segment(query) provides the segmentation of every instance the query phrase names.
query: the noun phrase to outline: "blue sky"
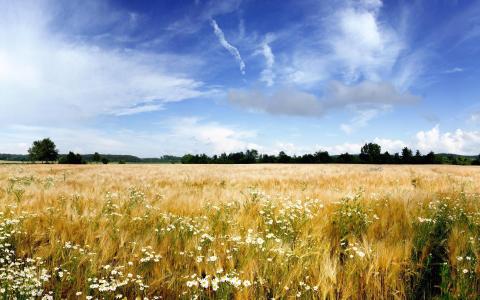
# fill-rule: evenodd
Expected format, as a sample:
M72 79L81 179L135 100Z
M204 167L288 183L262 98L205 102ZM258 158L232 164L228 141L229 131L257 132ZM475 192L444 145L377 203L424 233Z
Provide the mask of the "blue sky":
M266 1L239 0L211 1L203 0L181 1L0 1L0 153L25 153L33 140L48 136L54 140L61 151L123 153L146 157L168 154L228 152L255 148L262 152L275 153L282 150L294 155L323 149L335 154L343 152L357 153L364 142L373 141L392 153L406 146L426 151L480 154L480 1L390 1L370 0L348 1Z

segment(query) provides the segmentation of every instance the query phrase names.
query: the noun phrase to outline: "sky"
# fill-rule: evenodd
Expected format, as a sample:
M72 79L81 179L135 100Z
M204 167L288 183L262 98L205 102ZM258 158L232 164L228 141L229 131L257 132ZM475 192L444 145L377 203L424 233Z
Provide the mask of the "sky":
M376 142L392 154L407 146L425 153L429 151L476 155L480 153L480 1L445 0L419 1L344 0L321 1L229 0L154 1L52 0L20 1L0 0L0 153L26 153L33 140L51 137L61 152L129 154L145 157L158 157L165 154L204 153L209 154L256 149L263 153L285 152L296 155L323 150L335 154L346 152L357 153L364 142Z

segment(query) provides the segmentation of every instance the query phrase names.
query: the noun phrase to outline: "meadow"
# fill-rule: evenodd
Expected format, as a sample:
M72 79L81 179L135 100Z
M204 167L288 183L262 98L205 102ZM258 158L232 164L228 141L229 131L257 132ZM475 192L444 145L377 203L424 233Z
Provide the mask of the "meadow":
M4 299L344 299L478 299L480 294L480 168L471 166L345 165L279 165L0 165L0 296Z

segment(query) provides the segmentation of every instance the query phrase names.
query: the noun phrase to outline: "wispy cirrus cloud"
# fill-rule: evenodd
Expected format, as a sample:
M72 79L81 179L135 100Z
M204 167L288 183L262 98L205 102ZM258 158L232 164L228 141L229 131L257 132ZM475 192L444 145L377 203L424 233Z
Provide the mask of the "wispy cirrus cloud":
M132 107L123 108L116 110L115 110L110 113L116 116L125 116L132 115L140 113L157 111L160 110L164 109L164 106L161 104L148 104L144 105L140 105Z
M232 45L227 41L223 32L214 19L210 19L210 23L214 31L214 33L217 37L220 43L235 59L238 62L240 71L243 74L245 74L245 64L237 48Z
M205 1L195 1L194 5L189 13L177 20L167 26L167 31L177 34L193 34L198 32L202 27L202 23L210 20L215 17L235 12L240 6L243 0L207 0Z
M455 67L444 71L445 74L450 74L463 72L464 70L464 69L459 67Z
M274 84L275 76L273 69L275 62L275 56L270 45L270 44L274 38L271 34L267 35L262 43L260 49L255 53L260 54L264 57L265 61L265 66L261 73L260 80L266 83L267 86L271 86Z
M380 113L380 109L367 109L363 110L357 111L355 116L351 119L349 123L343 123L340 125L340 129L345 132L345 133L350 134L361 128L365 127L369 121L375 117Z

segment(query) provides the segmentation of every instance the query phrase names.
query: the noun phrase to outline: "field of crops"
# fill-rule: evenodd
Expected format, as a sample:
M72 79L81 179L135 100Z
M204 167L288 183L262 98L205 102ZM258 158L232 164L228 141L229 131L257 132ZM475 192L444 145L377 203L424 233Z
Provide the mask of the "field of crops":
M73 166L49 165L0 165L0 292L3 299L28 299L34 297L49 299L172 299L176 298L219 299L367 299L478 298L480 287L480 167L442 166L306 165L95 165Z

